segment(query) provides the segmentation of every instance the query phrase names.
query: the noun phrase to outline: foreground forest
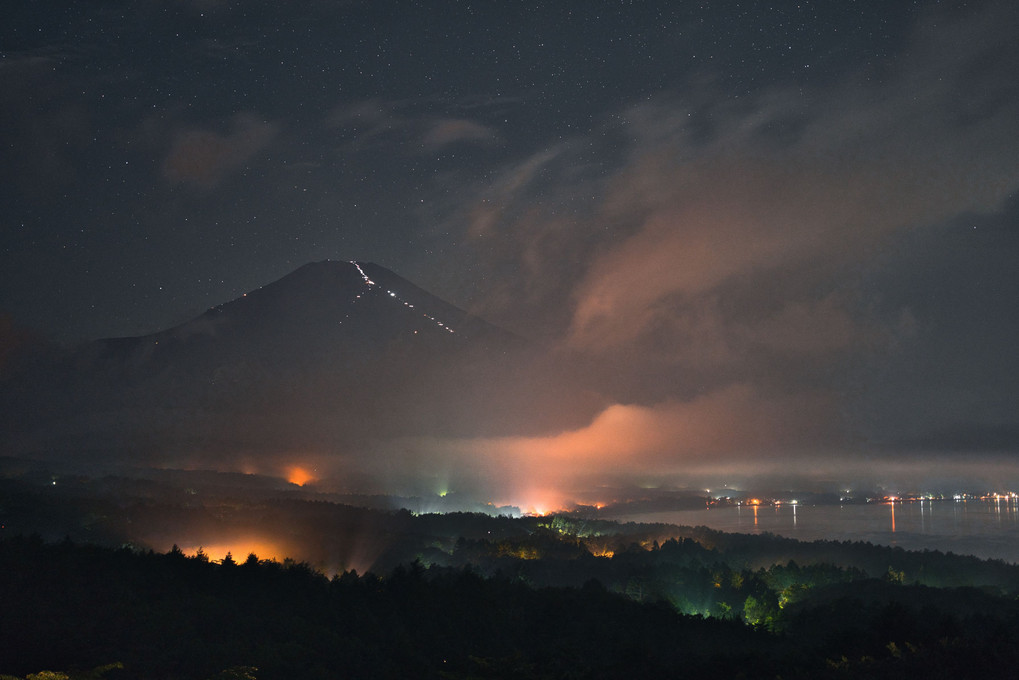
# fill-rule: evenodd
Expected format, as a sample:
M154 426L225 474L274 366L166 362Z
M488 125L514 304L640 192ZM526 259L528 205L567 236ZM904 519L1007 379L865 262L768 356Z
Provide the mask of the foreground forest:
M1019 655L1012 636L1019 622L1019 567L999 561L846 542L805 543L769 535L724 534L701 527L615 523L577 514L516 518L473 513L422 514L362 508L261 490L229 493L103 479L47 479L44 485L23 477L0 479L0 609L0 678L33 680L147 678L271 680L277 678L613 678L627 675L661 678L733 677L742 678L970 677L1016 667ZM155 549L143 540L155 526L165 534L217 536L256 529L292 549L293 560L253 554L218 557Z
M1019 620L1015 589L966 587L938 588L907 583L904 574L891 568L881 577L831 564L797 565L794 561L755 570L728 565L727 554L687 539L644 548L636 544L611 556L593 556L577 536L542 530L531 545L546 551L558 544L558 554L538 558L520 553L530 548L462 541L454 553L466 566L426 566L419 560L381 575L346 572L330 578L301 562L228 558L216 564L205 556L118 549L21 537L0 540L0 596L5 614L0 619L0 672L4 678L328 678L612 678L633 674L643 677L832 678L869 677L968 677L1014 667L1019 658L1012 634ZM537 584L594 574L578 587ZM708 615L681 613L695 599ZM1003 574L1016 568L995 564Z

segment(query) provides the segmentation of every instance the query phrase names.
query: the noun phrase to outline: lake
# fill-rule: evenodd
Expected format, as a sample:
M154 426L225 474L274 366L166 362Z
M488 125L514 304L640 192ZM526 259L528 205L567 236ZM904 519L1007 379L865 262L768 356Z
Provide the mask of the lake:
M862 541L914 550L931 549L1019 563L1019 505L1013 500L990 501L972 500L944 500L842 505L718 506L708 509L656 512L610 517L619 521L654 522L707 527L725 532L757 534L767 532L804 541L822 540Z

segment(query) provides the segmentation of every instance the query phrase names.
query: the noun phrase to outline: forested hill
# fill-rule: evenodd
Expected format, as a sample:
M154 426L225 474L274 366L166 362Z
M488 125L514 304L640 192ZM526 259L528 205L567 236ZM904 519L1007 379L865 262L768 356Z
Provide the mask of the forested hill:
M7 614L0 620L1 670L18 675L43 669L123 665L108 671L107 677L186 678L237 677L277 678L544 677L613 677L632 672L648 677L669 677L678 667L701 674L717 668L729 675L762 664L772 636L735 622L682 616L665 604L641 604L610 593L594 582L580 589L534 589L508 578L485 579L469 570L425 570L418 564L395 570L384 578L350 572L330 579L300 563L249 560L218 564L178 553L154 554L16 539L0 542L0 562L5 576L0 587Z
M674 541L646 550L637 547L614 556L574 555L576 540L562 537L559 554L533 559L504 553L501 564L527 565L513 573L500 570L488 578L475 567L425 567L419 560L381 576L348 572L329 578L301 562L260 560L256 556L212 562L205 556L105 548L19 537L0 541L0 596L5 614L0 619L0 672L5 680L59 668L47 678L161 678L270 680L274 678L499 678L738 677L742 678L973 677L1019 664L1011 633L1019 622L1019 607L1013 597L971 588L942 589L902 584L897 573L877 579L832 565L807 567L788 564L752 571L701 563L693 541ZM620 593L609 592L598 578L577 587L536 587L527 582L539 572L560 573L565 561L603 568L608 577L634 560L658 563ZM704 577L716 603L730 604L729 612L709 617L681 614L678 600L653 594L656 585L671 582L675 592L695 592ZM455 552L477 551L485 545L464 540ZM730 605L743 596L742 611Z
M969 677L1019 665L1013 633L1019 626L1019 566L964 556L843 542L805 543L769 535L726 534L701 527L617 523L579 514L525 517L371 509L322 500L322 496L220 475L187 475L187 487L165 481L61 476L41 473L0 479L0 673L19 680L48 669L60 673L31 680L133 678L199 680L301 678L508 678L728 677L742 678ZM175 541L189 550L167 550Z

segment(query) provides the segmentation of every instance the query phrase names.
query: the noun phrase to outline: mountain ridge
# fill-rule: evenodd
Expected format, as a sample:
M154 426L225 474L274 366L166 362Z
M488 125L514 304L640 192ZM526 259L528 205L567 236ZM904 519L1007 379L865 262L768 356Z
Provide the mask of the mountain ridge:
M284 277L215 306L190 320L166 329L143 335L101 339L93 342L100 347L113 351L147 342L181 342L196 337L217 337L230 332L258 335L264 339L283 333L300 336L308 340L350 341L357 334L349 331L351 325L367 319L374 325L372 337L403 332L431 337L455 336L457 342L469 337L495 349L519 348L527 343L522 338L489 323L444 301L380 265L368 262L325 260L305 264Z
M376 263L325 261L306 264L284 277L210 309L187 322L152 334L92 341L57 361L26 371L21 379L0 384L0 406L7 413L0 441L10 451L40 455L76 455L86 447L98 456L184 458L208 465L210 456L254 455L295 448L324 451L362 450L374 441L404 437L456 437L501 436L555 428L564 414L577 409L537 350L526 341L444 301Z

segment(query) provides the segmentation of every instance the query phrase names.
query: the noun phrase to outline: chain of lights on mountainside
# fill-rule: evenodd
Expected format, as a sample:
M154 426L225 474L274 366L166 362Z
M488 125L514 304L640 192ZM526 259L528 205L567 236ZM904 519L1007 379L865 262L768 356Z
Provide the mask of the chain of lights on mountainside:
M364 271L358 262L354 261L349 262L355 266L366 284L370 288L377 285ZM423 317L427 318L442 328L450 333L455 333L454 329L448 326L434 317L426 313L422 313ZM414 309L414 305L405 300L392 290L385 289L387 294L391 297L402 303L406 307L410 309ZM356 299L362 297L357 294Z
M291 466L285 469L285 477L290 483L300 486L319 480L314 471L305 466ZM380 285L369 277L362 267L357 261L352 260L348 262L355 267L369 290ZM383 289L387 295L407 308L412 310L416 309L414 304L408 301L396 292L390 289ZM443 330L455 335L455 329L430 314L422 312L421 316L434 323ZM363 297L360 293L354 296L355 301ZM242 297L248 297L248 293L243 293ZM419 331L415 330L414 335Z

